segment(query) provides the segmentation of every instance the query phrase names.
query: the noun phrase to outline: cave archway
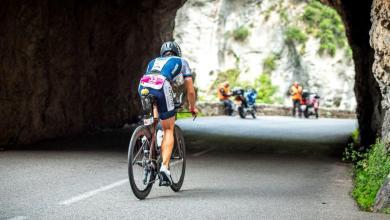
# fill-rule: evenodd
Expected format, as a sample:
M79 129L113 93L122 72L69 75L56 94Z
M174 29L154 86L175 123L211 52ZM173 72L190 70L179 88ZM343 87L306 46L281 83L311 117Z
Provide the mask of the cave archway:
M136 119L139 106L135 91L137 82L148 59L158 52L161 42L172 38L172 34L176 10L184 4L185 0L171 0L163 1L151 0L134 2L101 0L97 1L37 1L31 2L7 0L3 2L0 11L0 48L1 52L0 67L0 145L6 145L30 143L38 140L77 133L94 127L117 126ZM333 7L340 13L346 26L348 39L353 51L353 58L355 62L356 78L355 90L358 103L357 113L362 137L362 143L366 145L373 143L379 132L383 129L383 136L389 137L390 100L389 81L389 47L382 36L389 33L388 14L385 13L390 4L387 0L368 0L355 2L326 0L322 1Z
M357 116L359 123L359 127L361 135L361 141L364 146L367 146L375 142L375 140L381 132L384 114L382 111L381 99L382 100L381 94L378 82L375 78L373 71L374 57L375 51L370 45L370 30L372 26L371 18L371 11L375 11L379 9L375 7L385 7L387 3L378 1L375 1L374 6L372 1L358 1L360 2L342 1L326 0L325 3L336 9L341 16L345 24L346 32L351 48L353 51L353 58L355 62L355 86L354 88L357 101Z
M382 47L384 39L378 36L379 33L389 33L384 31L388 26L388 22L386 22L386 8L390 4L382 1L361 1L358 3L353 3L346 1L342 1L322 0L321 2L335 9L340 15L345 25L347 38L353 52L353 57L355 69L354 91L356 96L357 104L357 114L361 135L361 142L364 146L368 146L373 143L383 129L383 136L385 136L385 130L387 126L382 126L382 122L386 123L389 120L384 119L385 112L382 108L382 101L381 88L384 93L386 85L381 80L387 81L383 75L390 74L386 70L385 58L383 58L386 48L381 48L382 51L374 51L375 46ZM225 50L226 44L234 43L234 39L227 42L226 37L234 38L233 32L239 28L233 29L231 28L234 21L229 23L230 27L225 24L228 19L235 19L244 8L242 7L255 7L258 5L263 6L264 1L244 1L239 4L232 1L222 1L209 2L209 11L203 13L198 10L205 8L206 3L200 1L192 1L180 15L180 19L185 19L177 36L179 38L191 35L191 31L187 35L186 27L187 25L205 35L219 35L213 38L221 38L220 43L224 45ZM268 4L261 10L257 10L256 19L250 20L245 17L256 15L254 13L250 13L243 12L244 15L239 22L235 21L238 27L249 26L253 26L253 21L259 20L258 13L265 13L264 17L269 15L268 10L280 10L280 7L272 7L281 3L276 2L272 5ZM221 59L220 50L203 45L202 49L212 51L212 53L218 53L218 60L211 64L224 63ZM209 16L220 24L211 27L207 22L206 16ZM220 15L214 15L213 10L226 16L227 15L231 17L222 19ZM196 53L198 48L193 46L195 42L191 42L191 51ZM237 50L232 52L235 57L240 56L241 51ZM209 62L210 56L204 56L207 58L200 58L203 61ZM188 22L193 19L199 17L200 22ZM224 29L221 34L214 30L219 28ZM190 12L197 13L200 13L196 16L189 16ZM200 38L195 34L192 39L196 41ZM208 41L203 40L198 42L206 45ZM259 34L258 29L252 29L254 33ZM253 39L249 39L247 44L253 43ZM206 30L202 31L202 24ZM233 17L228 13L234 13ZM209 63L207 67L213 67ZM379 75L376 71L382 72ZM380 87L378 82L382 82ZM216 34L211 31L217 32Z

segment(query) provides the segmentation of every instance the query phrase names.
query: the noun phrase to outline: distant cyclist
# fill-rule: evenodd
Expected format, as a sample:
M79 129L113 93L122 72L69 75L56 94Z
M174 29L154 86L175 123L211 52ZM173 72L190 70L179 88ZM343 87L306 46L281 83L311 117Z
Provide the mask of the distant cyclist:
M172 41L163 43L160 52L161 56L154 59L149 62L145 75L142 77L138 91L140 95L143 88L147 87L151 94L155 96L157 100L158 113L164 133L161 149L162 161L160 172L163 178L160 181L160 185L168 186L172 184L172 180L168 166L174 144L174 135L175 113L174 98L172 86L184 86L186 90L189 107L189 111L195 116L198 112L195 102L195 93L192 76L188 62L181 57L181 50L178 44Z

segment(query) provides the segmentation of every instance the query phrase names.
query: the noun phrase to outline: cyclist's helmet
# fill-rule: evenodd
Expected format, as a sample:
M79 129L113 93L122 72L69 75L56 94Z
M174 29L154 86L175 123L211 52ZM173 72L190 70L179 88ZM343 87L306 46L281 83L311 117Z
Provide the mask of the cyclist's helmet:
M165 53L170 52L174 53L175 55L181 57L181 50L179 46L176 42L172 41L168 41L168 42L163 43L161 47L160 54L162 56L166 55L165 54Z

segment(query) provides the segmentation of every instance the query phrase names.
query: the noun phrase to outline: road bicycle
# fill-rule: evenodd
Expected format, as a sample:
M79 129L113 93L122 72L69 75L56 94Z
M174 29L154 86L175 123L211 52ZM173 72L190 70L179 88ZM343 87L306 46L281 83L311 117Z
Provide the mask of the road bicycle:
M136 197L141 200L146 198L150 192L154 183L163 177L159 172L162 160L160 153L161 151L161 142L162 138L160 134L162 133L162 128L159 122L157 110L156 98L149 93L148 89L143 89L141 92L141 99L144 115L143 125L138 126L135 130L130 140L128 154L128 173L130 185L133 192ZM181 188L184 180L186 164L186 152L185 143L182 131L179 126L175 125L174 130L174 145L169 165L171 175L173 183L169 186L174 192L178 192ZM181 102L175 103L175 112L177 113L181 108Z

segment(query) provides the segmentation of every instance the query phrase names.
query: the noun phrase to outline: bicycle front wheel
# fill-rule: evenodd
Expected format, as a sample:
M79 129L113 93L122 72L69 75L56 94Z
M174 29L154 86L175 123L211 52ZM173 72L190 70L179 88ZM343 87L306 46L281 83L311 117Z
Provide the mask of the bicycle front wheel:
M130 185L133 192L136 197L141 200L146 198L150 192L155 178L155 173L147 167L148 165L146 162L147 159L144 153L145 148L149 149L148 143L149 144L148 140L150 140L150 134L146 126L141 126L137 127L132 136L129 144L128 157L128 173Z

